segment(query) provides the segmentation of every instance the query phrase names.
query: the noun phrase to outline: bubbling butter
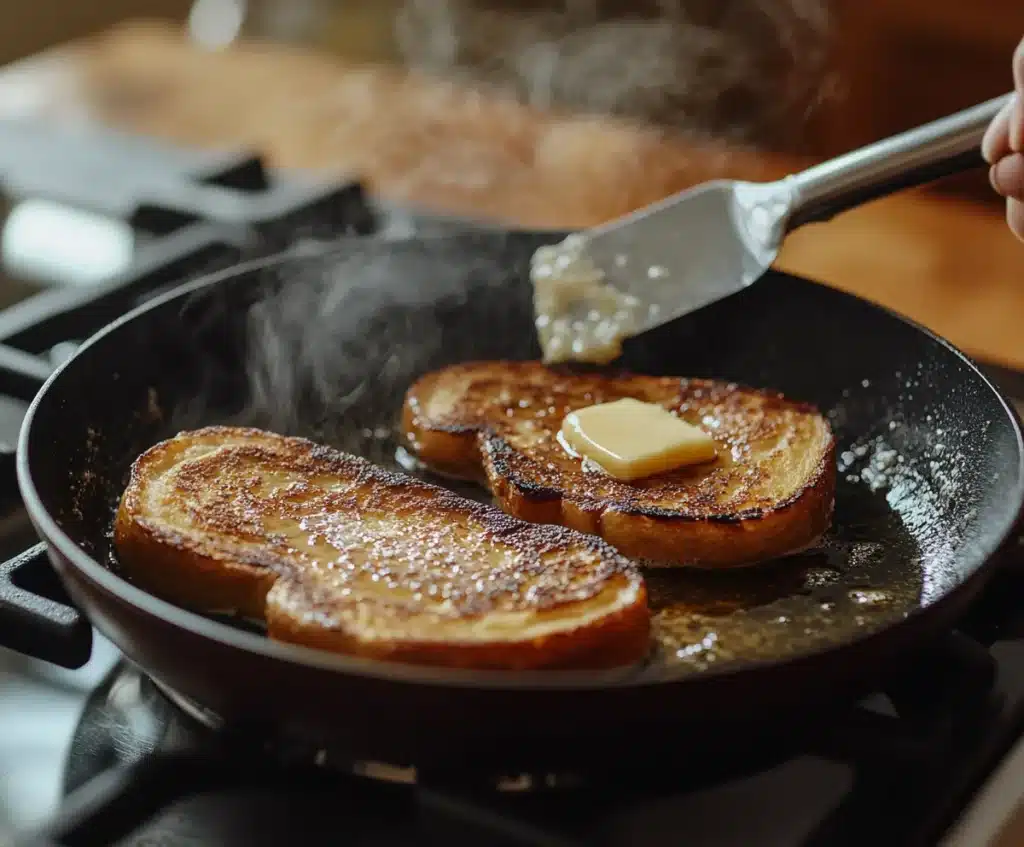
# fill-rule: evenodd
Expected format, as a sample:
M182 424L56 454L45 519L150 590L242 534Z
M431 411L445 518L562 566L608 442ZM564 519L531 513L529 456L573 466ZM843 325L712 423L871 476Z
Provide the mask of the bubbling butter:
M714 440L699 428L687 423L660 406L625 397L613 402L598 404L571 412L564 418L558 440L574 455L588 460L611 477L624 481L632 481L685 466L712 461L717 455Z
M587 239L581 235L571 235L560 243L539 248L532 257L530 275L534 290L535 323L545 363L552 364L570 361L606 364L621 355L623 340L639 332L643 310L638 298L624 293L606 282L604 273L585 253Z

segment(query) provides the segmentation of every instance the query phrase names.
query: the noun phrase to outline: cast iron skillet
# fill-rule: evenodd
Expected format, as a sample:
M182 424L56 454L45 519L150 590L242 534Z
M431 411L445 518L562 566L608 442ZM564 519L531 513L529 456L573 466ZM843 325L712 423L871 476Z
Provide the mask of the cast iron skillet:
M993 555L1012 527L1024 498L1021 433L1014 412L970 362L950 345L888 312L822 285L777 273L748 290L629 344L622 365L643 372L711 377L777 389L827 411L839 441L840 470L834 535L825 548L766 568L739 574L664 574L651 583L656 605L686 600L688 614L660 621L672 630L646 668L634 672L520 674L459 672L371 662L276 643L240 626L185 611L146 593L119 576L107 533L130 463L144 448L182 428L231 420L320 439L384 463L394 463L393 426L408 382L431 368L468 359L535 357L527 267L534 248L563 235L487 233L386 243L363 240L247 265L187 286L142 307L101 332L47 382L28 413L18 450L18 480L32 520L73 600L100 630L161 684L239 728L303 743L337 745L352 757L428 767L449 763L512 764L621 760L633 754L698 749L751 728L803 722L830 701L864 691L911 651L953 624L995 568Z

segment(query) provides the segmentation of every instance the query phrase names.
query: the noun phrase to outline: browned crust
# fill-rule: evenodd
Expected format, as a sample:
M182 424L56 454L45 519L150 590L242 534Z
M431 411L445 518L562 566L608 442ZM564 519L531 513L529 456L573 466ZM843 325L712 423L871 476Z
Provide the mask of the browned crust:
M341 629L326 628L288 611L294 605L309 602L302 595L302 585L283 581L278 584L282 594L268 604L266 617L269 635L275 639L326 650L331 652L378 660L476 670L568 670L607 669L632 665L642 661L650 651L650 620L645 589L641 588L636 602L621 608L584 627L573 627L539 638L504 640L485 643L449 641L363 640Z
M625 554L655 565L683 565L713 568L746 566L811 547L829 528L832 517L835 487L835 442L828 424L811 405L792 402L769 392L705 381L699 383L724 395L744 394L769 412L787 410L815 416L828 437L812 472L784 498L732 511L717 509L714 500L672 509L643 502L642 491L634 500L612 499L589 490L577 474L540 482L534 473L538 463L509 444L501 423L490 416L502 410L482 408L456 411L454 419L434 420L425 412L435 391L446 390L446 380L463 378L475 368L487 369L489 379L500 369L508 369L510 388L538 378L537 368L564 377L560 370L543 368L539 363L496 363L470 363L427 375L409 388L403 410L403 430L410 446L425 465L439 471L486 484L503 510L524 520L545 524L559 524L601 537ZM596 378L608 384L648 379L628 374L607 374ZM593 373L582 377L588 386L596 385Z
M627 560L599 540L557 527L539 527L519 521L494 508L467 501L444 489L375 466L363 460L299 439L289 439L256 430L226 427L209 427L165 441L148 450L135 462L115 519L114 540L120 563L135 580L154 593L183 606L206 611L233 609L247 617L266 620L269 637L346 654L410 663L484 669L603 668L632 664L643 659L649 648L649 617L645 592L639 575ZM565 550L567 556L598 555L599 584L594 595L579 602L565 601L529 609L532 621L558 624L541 634L505 632L483 641L478 636L462 641L449 630L437 638L419 628L411 638L390 628L385 635L331 616L332 598L303 569L271 546L246 548L243 556L233 544L250 530L226 516L222 534L175 530L161 515L147 513L146 491L165 468L175 466L177 454L190 444L234 440L231 455L272 462L274 467L304 474L325 474L356 481L378 509L394 508L395 520L408 520L410 535L419 531L412 507L421 506L453 520L473 518L478 540L529 550ZM207 479L188 479L185 471L178 471L185 498L191 486L210 485ZM215 470L226 480L235 472L228 457ZM616 602L622 589L629 589L631 602ZM580 624L580 615L596 610L601 614ZM467 627L480 615L465 614ZM230 494L228 482L214 481Z

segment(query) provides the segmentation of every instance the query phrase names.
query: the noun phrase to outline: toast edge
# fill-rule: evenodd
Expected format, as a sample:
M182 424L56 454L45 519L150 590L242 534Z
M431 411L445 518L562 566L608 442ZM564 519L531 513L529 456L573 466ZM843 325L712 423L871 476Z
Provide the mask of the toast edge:
M129 481L119 501L113 528L113 541L118 563L123 571L157 596L192 609L233 611L245 617L262 618L267 594L278 577L275 571L259 563L241 563L211 551L208 547L145 517L140 502L149 467L160 462L180 445L182 433L146 449L132 464ZM264 433L254 429L226 427L206 427L187 434L198 438L213 435L263 437Z
M652 648L646 588L621 575L609 589L619 598L629 590L633 597L603 612L592 622L571 626L537 637L487 641L366 639L355 637L341 628L319 626L285 611L288 604L282 597L295 588L283 579L270 592L267 605L268 633L275 639L338 653L376 660L474 670L530 671L535 670L596 670L626 668L643 664Z

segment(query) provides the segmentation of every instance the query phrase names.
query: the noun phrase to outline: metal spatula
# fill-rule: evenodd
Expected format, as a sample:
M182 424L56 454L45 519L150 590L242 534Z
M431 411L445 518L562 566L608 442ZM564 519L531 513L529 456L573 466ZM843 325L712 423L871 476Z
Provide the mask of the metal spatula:
M760 278L775 260L785 235L802 224L830 219L835 214L882 196L983 164L979 146L987 126L1012 95L1006 95L841 156L775 182L759 183L725 180L710 182L583 233L548 254L564 267L582 262L636 307L623 335L636 335L741 290ZM561 358L587 359L595 347L592 322L599 317L584 298L567 302L562 325L576 327Z

